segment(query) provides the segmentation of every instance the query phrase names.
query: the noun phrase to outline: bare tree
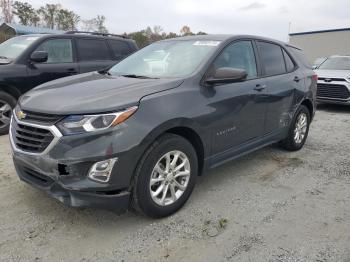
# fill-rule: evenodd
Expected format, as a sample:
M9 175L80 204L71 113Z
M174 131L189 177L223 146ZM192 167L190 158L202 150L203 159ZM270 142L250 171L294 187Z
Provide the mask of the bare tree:
M7 23L11 23L13 20L13 14L12 9L13 1L11 0L0 0L0 6L1 14L0 14L2 19Z
M95 18L86 20L82 20L82 25L81 27L83 31L97 32L102 33L108 33L108 30L105 25L106 18L102 15L99 15Z
M80 22L82 23L81 30L84 31L92 32L97 31L96 24L96 20L94 17L93 19L83 20Z

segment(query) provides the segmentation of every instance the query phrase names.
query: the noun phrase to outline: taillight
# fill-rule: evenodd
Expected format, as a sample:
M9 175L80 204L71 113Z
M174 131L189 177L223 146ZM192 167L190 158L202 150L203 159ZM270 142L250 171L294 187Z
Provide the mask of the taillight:
M318 78L318 75L317 74L313 74L312 76L312 80L317 82Z

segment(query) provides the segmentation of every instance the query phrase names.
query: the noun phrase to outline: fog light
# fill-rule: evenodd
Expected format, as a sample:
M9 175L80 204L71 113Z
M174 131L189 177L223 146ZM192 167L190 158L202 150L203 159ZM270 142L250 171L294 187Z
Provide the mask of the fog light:
M111 158L113 159L103 160L105 161L96 162L90 169L88 175L89 178L96 181L103 182L107 182L109 181L112 170L115 163L118 159L119 158Z

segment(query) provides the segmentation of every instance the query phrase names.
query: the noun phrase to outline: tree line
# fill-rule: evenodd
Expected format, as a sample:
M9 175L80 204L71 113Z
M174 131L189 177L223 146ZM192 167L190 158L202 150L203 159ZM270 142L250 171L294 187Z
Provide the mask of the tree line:
M104 33L108 33L108 29L105 25L106 17L102 15L97 15L97 17L89 19L83 19L77 14L75 12L65 8L59 4L46 4L37 9L27 2L8 0L0 0L0 21L3 21L7 23L17 22L26 26L39 26L66 31L77 30ZM152 27L149 26L145 29L138 31L129 33L125 32L124 35L135 40L139 47L143 47L153 42L165 39L191 35L202 35L207 33L201 31L194 33L191 31L190 27L186 25L181 28L179 34L172 32L166 33L161 26L157 25Z
M28 26L38 26L65 31L76 30L79 28L82 30L107 33L108 31L105 25L106 18L102 15L98 15L97 17L85 20L73 11L69 10L58 4L46 4L37 9L27 2L8 0L0 0L0 22L1 20L7 23L18 22L23 25Z
M181 29L179 34L172 32L166 33L161 26L157 25L152 28L148 26L146 29L135 32L129 33L124 33L124 35L136 41L137 44L140 48L148 45L153 42L161 40L173 38L182 36L199 35L206 35L206 33L201 31L194 33L191 31L190 27L185 25Z

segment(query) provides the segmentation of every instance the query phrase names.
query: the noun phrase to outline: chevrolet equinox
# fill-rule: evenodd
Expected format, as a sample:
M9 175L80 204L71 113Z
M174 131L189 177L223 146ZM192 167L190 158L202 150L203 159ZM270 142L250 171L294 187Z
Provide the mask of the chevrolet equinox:
M108 70L67 77L41 85L21 96L12 116L10 138L13 150L13 158L17 173L22 180L45 191L53 197L66 204L76 207L100 207L120 213L131 207L151 217L163 217L172 214L183 206L191 194L198 175L223 163L278 141L286 149L292 151L301 149L307 137L311 121L314 115L317 77L300 49L284 43L260 37L248 36L206 35L185 37L157 42L136 52Z

